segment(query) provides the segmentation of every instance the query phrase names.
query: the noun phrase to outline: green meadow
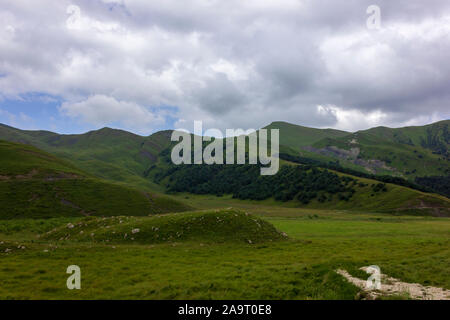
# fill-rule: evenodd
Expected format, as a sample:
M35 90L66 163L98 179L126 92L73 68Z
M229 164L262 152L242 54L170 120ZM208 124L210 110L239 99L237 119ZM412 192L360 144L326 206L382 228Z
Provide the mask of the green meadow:
M274 196L255 200L239 200L228 192L212 194L208 188L196 195L184 192L161 193L167 190L165 183L181 181L188 187L204 174L203 170L196 176L173 172L164 160L169 154L168 132L161 132L148 137L135 136L118 130L104 129L80 135L59 135L48 132L31 132L0 126L0 135L34 145L0 141L0 299L351 299L367 298L367 294L335 272L343 268L356 278L365 279L369 276L359 268L378 264L382 273L405 282L450 289L450 202L447 197L394 184L353 176L335 170L333 174L321 175L322 168L316 169L312 180L322 180L321 187L340 181L351 195L335 194L318 187L317 195L303 202L297 198L282 202ZM299 130L308 140L291 148L320 142L316 138L341 139L347 133L330 130L321 133L291 126L290 130ZM68 290L66 283L69 275L65 272L71 264L81 268L81 290ZM259 176L255 179L262 185L279 187L279 191L289 191L290 182L297 181L295 177L285 181L265 180ZM292 185L298 196L309 192L316 181L310 181L310 185ZM227 185L239 172L230 172L229 176L216 179L217 185ZM410 299L406 293L379 297L390 299ZM282 140L289 145L297 140L285 135ZM440 140L430 140L434 149L440 146ZM298 164L282 161L283 166L293 166ZM368 142L364 152L372 150ZM397 140L405 137L392 134ZM232 186L240 189L239 182Z
M377 264L383 273L410 282L450 289L450 220L446 218L399 216L341 211L293 208L256 204L246 201L234 201L232 209L210 209L221 204L221 198L189 196L190 204L203 203L203 211L143 217L25 219L0 220L0 299L356 299L360 290L335 273L335 269L342 268L361 278L368 277L359 267ZM67 290L66 285L66 268L73 264L81 266L81 290ZM233 237L226 231L216 238L216 228L233 228L233 222L242 226ZM192 230L185 229L186 235L176 239L176 232L192 224ZM157 228L161 235L157 241L152 231ZM132 228L140 228L132 241ZM403 295L393 298L404 299L409 297ZM121 236L128 231L128 238Z

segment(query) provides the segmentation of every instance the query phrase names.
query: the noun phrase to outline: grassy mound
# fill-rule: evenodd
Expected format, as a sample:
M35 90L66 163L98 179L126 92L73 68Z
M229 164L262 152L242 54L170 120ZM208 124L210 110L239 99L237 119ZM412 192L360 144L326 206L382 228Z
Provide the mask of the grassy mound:
M125 186L104 181L85 173L67 162L33 147L21 144L0 141L0 208L0 219L29 218L47 218L67 216L101 216L128 215L139 216L160 213L187 211L189 207L170 198L146 193Z
M135 243L144 244L188 241L211 242L234 242L259 243L267 241L275 241L285 239L285 235L276 230L272 224L239 210L233 209L179 213L168 215L160 215L149 217L121 217L99 218L90 217L73 224L69 224L52 230L41 237L47 240L61 240L90 241L112 243Z

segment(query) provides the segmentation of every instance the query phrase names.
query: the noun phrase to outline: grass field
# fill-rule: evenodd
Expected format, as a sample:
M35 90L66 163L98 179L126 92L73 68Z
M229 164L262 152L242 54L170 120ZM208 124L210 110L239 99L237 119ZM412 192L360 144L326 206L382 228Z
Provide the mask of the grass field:
M73 218L9 220L0 221L0 299L112 299L116 298L133 299L354 299L360 291L333 271L342 267L355 276L368 277L357 268L374 264L379 265L382 272L408 282L415 282L450 289L450 222L449 218L412 217L339 211L287 208L236 201L233 205L258 216L289 236L288 240L259 241L250 243L246 241L229 241L225 237L218 242L206 237L200 238L192 237L156 242L141 240L137 243L114 239L109 242L81 238L61 241L36 236L55 229L65 228L69 222L74 224L82 222L84 218ZM73 264L80 266L82 274L82 290L68 290L66 286L66 267ZM190 197L191 204L202 203L204 207L220 206L220 200ZM198 213L179 213L190 217L207 213L221 215L236 211L229 209L216 212L209 210ZM153 219L166 219L164 215L159 218L139 218L140 228ZM133 222L126 227L131 231ZM5 254L7 248L12 250Z
M450 289L450 219L442 216L448 216L448 198L387 184L384 192L373 191L371 180L360 178L351 201L333 199L323 204L315 200L306 205L293 201L277 202L272 198L261 201L237 200L228 195L221 196L184 194L166 195L144 191L121 179L106 180L85 172L85 165L79 169L67 161L30 146L0 141L0 299L361 299L361 291L334 271L344 269L354 276L364 279L368 276L358 268L377 264L383 273L407 282ZM81 290L69 290L66 286L68 265L78 265L81 269ZM101 132L114 141L120 137L108 130ZM76 137L64 136L65 143L78 143ZM83 139L96 141L97 134L87 134ZM408 295L402 294L388 298L406 299ZM51 143L58 143L58 139L51 135Z
M98 216L127 215L139 216L157 213L163 213L185 211L190 208L172 198L152 193L144 192L124 184L112 182L92 176L77 168L68 162L29 145L0 141L0 219L33 218L49 218L67 216L79 216L94 215Z

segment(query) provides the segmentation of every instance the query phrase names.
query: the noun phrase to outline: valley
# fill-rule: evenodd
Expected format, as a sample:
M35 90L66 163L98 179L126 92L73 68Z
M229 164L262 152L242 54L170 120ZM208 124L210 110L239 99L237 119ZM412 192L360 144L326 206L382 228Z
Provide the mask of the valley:
M450 289L448 270L450 262L450 201L445 195L433 193L428 187L415 184L419 175L428 182L448 167L447 145L441 143L446 135L439 138L433 133L427 141L421 136L414 138L411 129L405 129L407 139L396 135L392 142L381 144L373 139L387 133L353 134L335 130L313 129L281 123L272 123L280 129L281 168L276 176L259 176L259 166L244 165L176 166L170 162L170 131L157 132L147 138L108 128L81 135L60 135L48 132L24 131L0 125L0 231L0 299L349 299L370 299L370 294L345 279L337 270L346 270L352 277L364 279L368 276L359 268L377 264L383 273L407 283ZM82 290L68 290L65 285L67 265L78 265L82 271ZM403 168L398 157L415 158L417 153L432 166L440 162L440 167L417 171L409 175L396 173L411 169L417 162L406 160ZM365 170L364 163L387 162L376 154L390 154L385 150L392 150L392 161L379 174ZM404 292L393 295L376 294L376 299L428 299ZM350 145L360 144L357 153ZM335 150L328 153L316 150Z

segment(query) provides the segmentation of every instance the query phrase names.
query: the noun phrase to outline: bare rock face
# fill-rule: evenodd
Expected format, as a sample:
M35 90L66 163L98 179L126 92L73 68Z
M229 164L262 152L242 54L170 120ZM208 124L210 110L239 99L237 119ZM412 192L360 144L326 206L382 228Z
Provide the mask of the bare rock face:
M387 166L385 162L377 159L372 159L366 160L359 157L361 151L359 147L353 147L348 150L342 149L335 146L328 146L320 149L308 146L303 148L307 151L312 152L322 155L336 158L348 161L352 163L363 167L369 172L375 174L380 170L396 171L395 169ZM357 142L353 141L353 146Z

